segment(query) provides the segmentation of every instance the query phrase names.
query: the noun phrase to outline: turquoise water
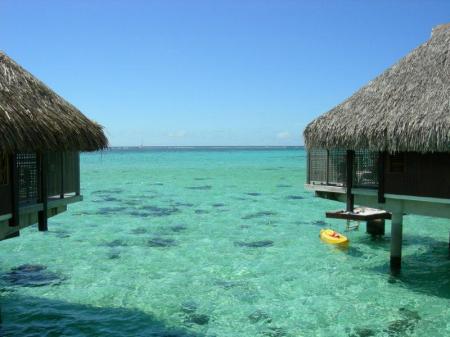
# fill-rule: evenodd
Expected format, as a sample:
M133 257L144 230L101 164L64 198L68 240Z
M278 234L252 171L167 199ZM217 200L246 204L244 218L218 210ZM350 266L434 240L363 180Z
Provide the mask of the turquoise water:
M1 242L1 284L2 336L206 336L210 337L264 336L268 337L313 336L450 336L450 264L448 246L448 220L406 216L404 226L404 269L399 277L389 276L389 225L384 239L372 240L365 232L365 228L347 233L352 243L346 252L320 242L318 235L320 228L331 227L344 232L345 223L325 219L323 211L341 208L341 204L316 198L304 189L305 173L305 152L301 149L274 150L168 151L116 151L81 155L83 203L71 204L68 211L51 219L48 233L40 233L34 227L23 230L21 237Z

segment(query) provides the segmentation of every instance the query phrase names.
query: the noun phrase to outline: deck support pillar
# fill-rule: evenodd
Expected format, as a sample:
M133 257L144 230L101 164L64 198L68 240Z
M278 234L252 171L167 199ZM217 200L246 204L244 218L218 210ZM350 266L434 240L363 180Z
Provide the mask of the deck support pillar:
M353 176L353 167L355 152L352 150L347 150L346 155L346 211L349 212L353 212L354 210L354 195L352 194Z
M378 203L383 204L386 202L385 195L385 160L386 156L385 152L379 152L378 159Z
M402 237L403 221L403 215L402 211L392 212L391 231L391 240L390 261L390 265L391 271L395 272L400 270L401 266Z
M385 234L385 220L383 219L376 219L372 220L368 220L366 224L366 232L371 235L376 236L380 236Z

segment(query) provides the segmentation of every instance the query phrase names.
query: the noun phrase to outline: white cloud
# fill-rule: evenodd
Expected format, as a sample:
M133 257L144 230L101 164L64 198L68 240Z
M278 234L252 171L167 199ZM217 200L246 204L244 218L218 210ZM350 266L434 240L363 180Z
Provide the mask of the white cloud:
M276 136L279 140L280 139L284 140L292 138L291 137L291 136L290 132L286 131L280 131L282 132L278 132Z
M167 135L168 137L173 138L182 138L186 136L187 135L187 131L183 130L177 130L179 131L169 132Z

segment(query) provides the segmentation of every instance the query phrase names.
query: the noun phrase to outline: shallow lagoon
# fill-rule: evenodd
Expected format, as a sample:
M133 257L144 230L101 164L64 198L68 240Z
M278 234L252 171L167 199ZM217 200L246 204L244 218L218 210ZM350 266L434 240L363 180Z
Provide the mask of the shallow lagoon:
M388 270L389 250L389 226L384 239L373 240L365 234L365 228L348 233L351 243L349 251L341 251L319 242L319 229L327 225L344 232L345 223L324 219L324 211L343 207L338 203L319 199L304 190L305 172L305 152L301 149L266 150L116 151L81 155L83 202L69 206L69 211L50 220L48 233L39 233L34 227L24 230L20 238L1 242L0 288L1 292L2 336L206 336L212 337L261 336L273 337L294 336L445 336L450 335L450 269L447 220L407 216L404 225L404 268L399 278L390 277Z

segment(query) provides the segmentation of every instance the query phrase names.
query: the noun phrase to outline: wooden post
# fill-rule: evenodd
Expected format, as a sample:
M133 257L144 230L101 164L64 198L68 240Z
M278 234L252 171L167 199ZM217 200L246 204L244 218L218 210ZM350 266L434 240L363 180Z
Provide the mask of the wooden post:
M47 180L48 174L48 158L46 153L42 153L40 156L40 201L43 205L43 209L38 214L38 227L39 231L48 231L48 178Z
M329 185L329 154L330 152L327 148L326 153L326 185Z
M75 193L78 197L80 194L80 154L79 152L75 152L75 172L76 178L75 176L76 182L76 189Z
M351 192L353 183L353 172L354 154L355 154L353 150L347 150L346 157L346 194L347 198L346 203L346 211L349 212L353 212L354 208L354 196Z
M371 235L373 236L377 236L384 235L385 233L385 220L383 219L375 219L373 220L368 220L366 223L366 232Z
M378 203L385 203L385 195L384 197L385 191L385 160L386 156L385 152L379 152L378 159Z
M64 197L64 152L61 152L60 159L60 169L61 179L60 184L61 182L60 191L60 198L63 199Z
M402 240L403 215L402 211L397 211L392 213L391 228L391 242L390 261L390 265L391 271L395 273L399 271L401 267Z
M310 159L311 161L310 156L310 152L308 149L307 154L307 184L310 184L311 183L310 178L310 172L311 166Z
M9 224L11 227L18 226L20 222L19 211L19 180L17 164L17 159L16 154L11 154L9 157L10 182L11 184L11 195L12 213L12 217Z

